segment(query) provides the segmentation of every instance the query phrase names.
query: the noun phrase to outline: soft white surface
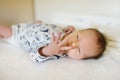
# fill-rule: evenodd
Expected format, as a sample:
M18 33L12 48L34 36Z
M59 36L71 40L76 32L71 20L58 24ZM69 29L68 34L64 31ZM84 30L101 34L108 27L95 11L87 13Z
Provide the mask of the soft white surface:
M4 41L0 41L0 80L120 80L120 75L119 77L120 71L120 50L119 48L115 48L109 47L108 48L103 57L97 60L83 60L79 61L70 59L68 58L64 58L62 59L49 61L41 64L38 64L31 61L27 53L26 53L19 48L13 46Z
M70 58L64 58L57 60L53 60L40 64L38 64L34 62L29 58L29 54L28 54L21 49L10 44L2 40L0 40L0 80L120 80L120 38L120 27L119 22L120 20L103 18L102 21L100 18L92 17L84 17L78 18L78 17L74 19L78 21L75 21L75 23L73 18L70 18L68 22L74 25L76 25L77 28L85 28L90 27L91 23L93 25L97 25L97 27L94 27L99 29L107 36L108 42L108 44L107 49L104 54L100 59L96 60L81 60L81 61L69 59ZM61 18L62 17L56 18L58 17L54 18L53 19L51 22L61 24L68 24L65 19L65 17L63 22L59 22Z

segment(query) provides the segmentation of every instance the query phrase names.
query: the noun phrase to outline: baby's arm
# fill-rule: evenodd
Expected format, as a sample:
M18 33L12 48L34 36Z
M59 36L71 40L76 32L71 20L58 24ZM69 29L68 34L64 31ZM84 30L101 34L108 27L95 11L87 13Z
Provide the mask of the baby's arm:
M43 56L47 56L45 57L50 56L62 54L64 53L66 49L68 49L66 50L73 48L70 46L63 46L63 44L68 40L64 40L60 42L60 39L61 35L59 32L57 37L56 38L53 32L52 34L52 40L50 44L49 45L39 49L39 54Z

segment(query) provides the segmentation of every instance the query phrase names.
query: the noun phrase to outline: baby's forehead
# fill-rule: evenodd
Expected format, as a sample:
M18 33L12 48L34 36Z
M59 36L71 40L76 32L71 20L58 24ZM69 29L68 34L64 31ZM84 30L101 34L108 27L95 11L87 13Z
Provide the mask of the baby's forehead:
M96 34L98 34L96 30L89 29L91 30L88 29L86 30L80 30L80 35L79 33L80 37L81 38L83 39L79 41L81 42L80 46L81 44L81 48L83 52L84 53L88 56L93 56L97 54L98 52L99 47L98 40L99 36Z
M85 50L86 50L94 52L97 48L98 44L97 42L98 40L97 36L95 32L91 30L86 30L84 31L85 33L84 32L81 38L83 39L80 40L82 45L84 45ZM82 33L81 32L81 34L82 34ZM88 53L89 53L89 52L88 51Z

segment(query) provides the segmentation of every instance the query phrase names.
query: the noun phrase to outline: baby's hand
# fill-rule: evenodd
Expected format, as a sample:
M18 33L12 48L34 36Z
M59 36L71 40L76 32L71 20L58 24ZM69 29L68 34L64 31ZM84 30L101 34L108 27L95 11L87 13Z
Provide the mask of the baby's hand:
M75 32L75 27L70 25L68 27L64 28L64 32L66 32L66 34L69 34L73 32L74 30Z
M47 46L43 48L42 53L47 56L50 56L60 54L62 54L67 50L72 48L69 46L63 46L63 45L67 40L66 39L61 41L60 43L61 32L60 34L59 32L57 37L56 38L53 32L52 35L52 39L51 43Z

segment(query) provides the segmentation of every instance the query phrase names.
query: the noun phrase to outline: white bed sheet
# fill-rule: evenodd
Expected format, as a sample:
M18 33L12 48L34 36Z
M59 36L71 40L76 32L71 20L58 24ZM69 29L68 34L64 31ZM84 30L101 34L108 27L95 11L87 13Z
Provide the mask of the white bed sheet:
M2 40L0 40L0 80L120 80L120 39L119 41L120 37L119 32L120 28L116 27L116 29L113 25L113 30L111 28L111 31L106 26L107 31L109 31L109 32L113 31L113 32L113 33L117 32L116 30L118 30L118 32L116 35L115 33L116 38L111 38L110 36L111 39L115 39L117 38L118 39L114 41L114 40L109 42L109 46L107 46L107 48L104 54L100 59L96 60L93 59L89 60L73 60L69 58L64 58L57 60L53 60L40 64L34 62L30 59L29 54L25 52L21 49L10 44ZM101 27L102 29L105 27ZM105 32L107 32L106 31L102 30ZM111 37L114 37L114 34L113 36ZM84 21L83 19L82 21ZM109 34L111 35L111 33ZM85 23L86 25L86 22Z
M104 55L104 56L97 60L81 60L81 61L69 59L70 58L64 58L57 60L53 60L40 64L38 64L30 60L29 55L19 48L11 45L4 41L0 41L0 80L120 80L120 49L118 48L108 47Z

